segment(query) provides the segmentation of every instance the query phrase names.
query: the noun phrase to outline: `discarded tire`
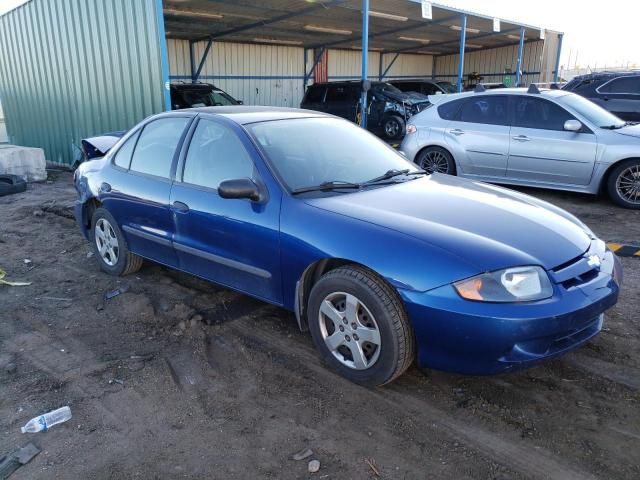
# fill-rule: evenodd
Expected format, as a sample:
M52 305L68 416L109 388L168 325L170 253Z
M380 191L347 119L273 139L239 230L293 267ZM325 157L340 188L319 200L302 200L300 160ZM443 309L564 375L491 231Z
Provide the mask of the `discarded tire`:
M27 186L26 182L20 177L16 175L0 175L0 196L3 196L23 192L26 190Z

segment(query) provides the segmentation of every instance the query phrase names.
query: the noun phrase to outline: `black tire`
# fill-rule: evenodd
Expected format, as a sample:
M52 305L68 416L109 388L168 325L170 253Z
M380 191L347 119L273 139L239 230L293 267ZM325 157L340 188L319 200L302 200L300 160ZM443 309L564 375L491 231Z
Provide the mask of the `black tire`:
M420 151L416 157L414 162L421 168L431 173L442 173L452 175L456 175L456 166L452 155L446 149L436 146L430 146ZM446 168L443 162L443 160L446 164Z
M93 212L91 224L91 239L95 255L98 259L101 270L115 276L124 276L138 271L141 267L143 263L142 257L134 254L129 251L126 241L116 221L109 211L100 207ZM117 239L118 246L117 259L113 265L109 265L100 252L97 245L96 234L96 226L101 219L106 220L110 226Z
M396 292L382 279L368 269L355 265L347 265L328 272L314 285L310 293L307 311L308 323L314 343L324 361L333 369L343 376L355 383L369 387L383 385L392 381L404 373L414 360L415 352L415 342L412 328L402 303ZM366 368L358 370L343 364L326 344L323 335L320 308L327 297L342 293L355 296L374 318L380 340L376 359ZM361 340L354 335L349 341ZM345 331L337 332L340 338ZM361 330L352 330L351 335ZM364 350L372 345L364 345Z
M382 128L383 135L386 140L397 140L401 139L404 135L406 126L405 121L401 116L393 115L388 117L383 121Z
M22 192L26 191L27 185L25 181L20 177L16 175L11 175L7 174L5 175L0 175L0 196L3 196Z
M640 209L640 193L639 191L633 199L623 197L618 187L620 181L625 182L633 181L638 182L634 185L640 188L640 159L630 159L621 162L615 166L608 177L607 184L607 190L609 195L613 202L625 208L632 209ZM630 187L633 185L627 182L625 185Z

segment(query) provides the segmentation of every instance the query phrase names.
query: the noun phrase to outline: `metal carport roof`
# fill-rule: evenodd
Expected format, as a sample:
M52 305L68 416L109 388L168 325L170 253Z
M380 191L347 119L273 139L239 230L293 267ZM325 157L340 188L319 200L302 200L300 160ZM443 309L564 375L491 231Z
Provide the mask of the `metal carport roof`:
M296 45L308 48L330 47L337 48L361 47L363 2L359 0L335 0L313 1L291 0L164 0L165 28L169 37L198 41L208 39L252 43L270 43ZM500 19L500 32L494 32L494 18L433 3L431 21L422 17L422 2L418 0L370 0L369 13L369 49L387 52L422 53L440 55L457 53L459 49L461 20L463 16L467 18L466 51L518 44L522 28L525 40L540 39L542 28Z

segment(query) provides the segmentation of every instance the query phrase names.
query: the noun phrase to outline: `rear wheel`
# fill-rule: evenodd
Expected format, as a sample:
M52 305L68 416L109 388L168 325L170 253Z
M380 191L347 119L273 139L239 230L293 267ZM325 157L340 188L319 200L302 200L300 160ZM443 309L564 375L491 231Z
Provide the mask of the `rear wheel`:
M91 235L96 254L102 270L110 274L120 276L128 275L137 271L141 268L143 262L142 258L130 252L125 239L113 216L105 208L98 208L93 212Z
M429 173L441 173L455 175L456 173L456 169L454 160L451 154L446 150L440 147L432 146L424 149L418 154L415 160L416 164Z
M631 209L640 209L640 159L631 159L619 163L612 171L608 178L607 187L609 195L614 202L623 207Z
M399 116L394 115L387 118L383 123L383 129L384 135L387 140L398 140L404 135L405 131L405 123L404 119Z
M367 386L383 385L392 381L403 373L412 363L414 356L414 341L412 329L402 304L396 293L385 282L372 272L364 268L353 265L338 268L327 273L313 286L309 299L308 322L313 340L324 361L336 371L353 382Z

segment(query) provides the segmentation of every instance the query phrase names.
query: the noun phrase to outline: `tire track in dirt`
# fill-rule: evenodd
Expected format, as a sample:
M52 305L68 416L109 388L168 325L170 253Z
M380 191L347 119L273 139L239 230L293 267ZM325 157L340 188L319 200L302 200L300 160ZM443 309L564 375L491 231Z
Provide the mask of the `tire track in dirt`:
M534 448L529 444L523 442L515 435L505 438L466 422L455 419L445 411L410 393L398 390L398 387L393 385L368 391L372 397L396 410L399 408L451 439L461 442L499 463L519 473L526 478L534 478L558 480L597 480L594 476L576 466L571 465L542 448ZM331 377L330 382L339 382L344 390L362 389L327 369L311 347L306 347L266 328L259 321L254 322L251 318L245 317L227 324L228 330L241 337L246 337L258 343L265 343L283 355L297 357L307 368L324 377Z

